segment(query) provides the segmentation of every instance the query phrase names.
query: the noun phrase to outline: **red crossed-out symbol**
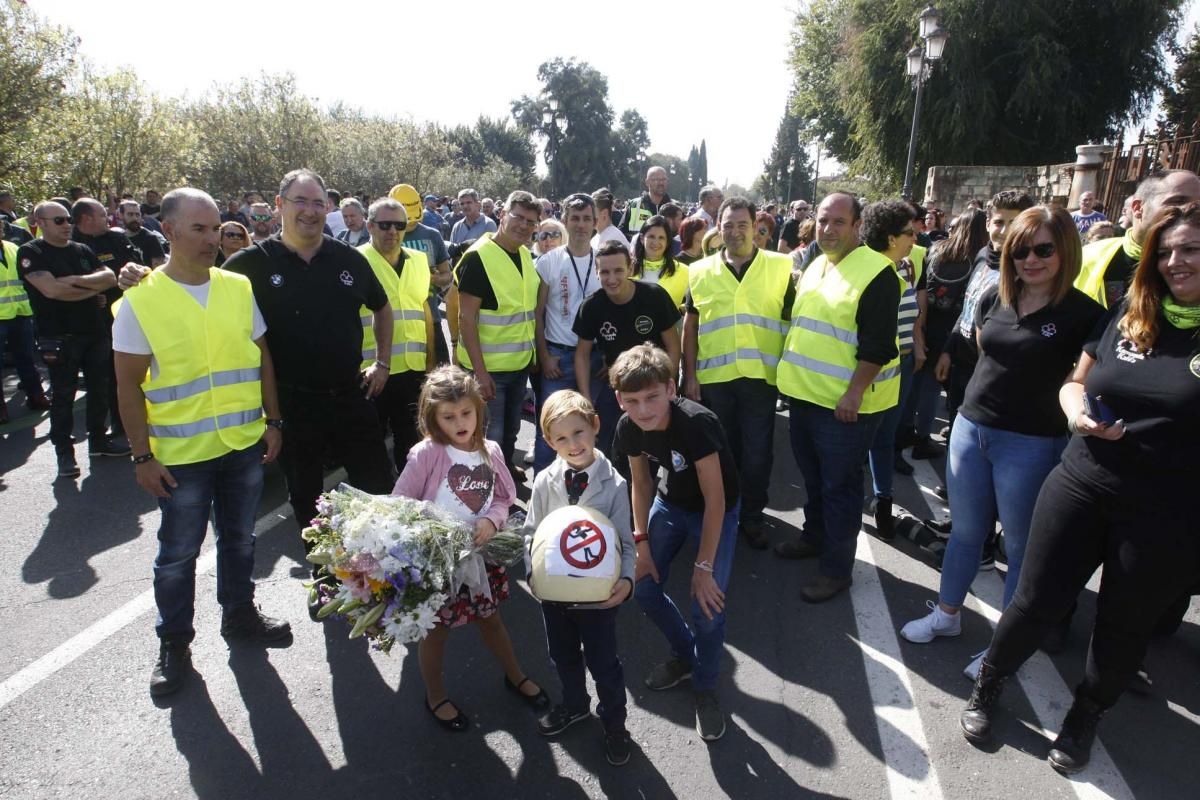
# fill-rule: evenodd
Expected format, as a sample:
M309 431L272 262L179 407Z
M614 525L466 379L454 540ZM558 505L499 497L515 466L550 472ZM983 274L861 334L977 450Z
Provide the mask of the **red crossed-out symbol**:
M560 552L567 563L576 568L585 570L595 568L604 558L607 546L603 534L595 524L587 520L580 520L567 525L560 538Z

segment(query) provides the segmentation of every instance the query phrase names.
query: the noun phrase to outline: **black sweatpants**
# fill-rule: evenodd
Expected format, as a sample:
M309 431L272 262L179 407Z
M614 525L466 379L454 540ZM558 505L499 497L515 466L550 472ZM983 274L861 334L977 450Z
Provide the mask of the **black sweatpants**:
M1104 708L1114 704L1140 666L1155 625L1166 609L1194 584L1200 574L1200 526L1181 493L1141 488L1114 495L1071 475L1061 464L1050 473L1038 496L1017 591L999 623L986 659L1002 676L1014 673L1036 650L1047 631L1065 616L1097 567L1103 567L1094 628L1081 692Z
M403 471L409 450L422 439L418 431L418 401L426 373L411 370L390 375L383 391L373 402L377 411L383 436L390 430L393 438L393 457L398 471Z

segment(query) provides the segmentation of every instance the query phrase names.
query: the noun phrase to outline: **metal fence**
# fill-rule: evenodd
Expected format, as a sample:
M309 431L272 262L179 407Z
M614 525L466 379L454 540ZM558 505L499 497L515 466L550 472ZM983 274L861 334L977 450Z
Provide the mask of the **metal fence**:
M1120 216L1125 200L1134 193L1137 184L1154 170L1182 168L1196 172L1200 170L1200 124L1199 119L1190 129L1180 127L1172 134L1161 127L1148 138L1144 131L1139 131L1139 141L1126 149L1121 139L1117 140L1114 150L1106 155L1098 177L1097 202L1102 203L1107 217L1115 220Z

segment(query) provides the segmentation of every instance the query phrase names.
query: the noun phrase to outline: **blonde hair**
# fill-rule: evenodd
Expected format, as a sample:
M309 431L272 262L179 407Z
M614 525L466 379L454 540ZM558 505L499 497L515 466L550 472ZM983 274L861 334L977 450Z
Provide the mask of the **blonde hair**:
M702 239L702 250L706 256L711 255L719 251L723 245L723 239L719 228L714 228L706 233ZM714 240L721 240L721 244L713 245Z
M486 452L485 435L487 420L487 410L475 376L457 366L448 365L437 368L428 374L422 386L418 403L418 426L422 435L436 443L447 445L452 444L442 431L437 420L438 407L444 403L455 403L465 399L470 400L476 411L476 427L471 442L473 450Z
M1078 231L1070 214L1062 208L1037 205L1022 211L1013 221L1007 235L1001 252L1000 271L998 283L999 299L1005 307L1013 308L1020 292L1020 279L1011 251L1023 247L1032 247L1032 242L1038 231L1044 226L1049 230L1059 262L1059 269L1054 278L1054 290L1050 302L1052 306L1062 301L1072 288L1081 268L1082 256L1082 247Z
M609 370L610 383L614 390L622 392L633 392L640 391L656 384L670 384L674 380L675 372L665 351L647 342L629 349L620 355Z
M548 441L550 437L550 426L572 415L578 415L591 425L597 414L592 403L581 394L573 390L564 390L553 392L543 403L539 423L544 436Z

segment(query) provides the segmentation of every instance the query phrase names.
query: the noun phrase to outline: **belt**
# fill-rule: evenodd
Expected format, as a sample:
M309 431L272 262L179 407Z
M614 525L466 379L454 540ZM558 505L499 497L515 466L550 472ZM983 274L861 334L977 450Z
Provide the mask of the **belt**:
M570 346L562 344L549 340L547 340L547 347L554 347L559 349L573 351L577 349L577 346Z

